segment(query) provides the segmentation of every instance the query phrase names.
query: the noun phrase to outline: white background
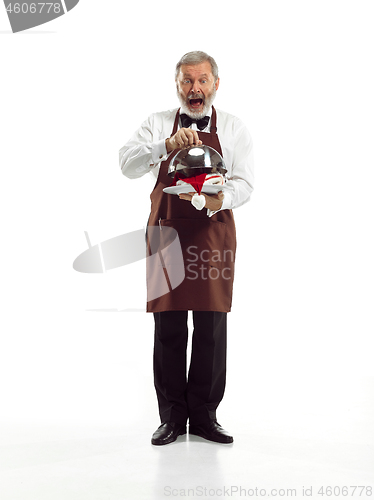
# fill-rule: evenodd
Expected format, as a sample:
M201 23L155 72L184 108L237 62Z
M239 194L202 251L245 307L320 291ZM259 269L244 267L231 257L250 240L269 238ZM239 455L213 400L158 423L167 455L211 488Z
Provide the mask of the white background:
M255 158L255 189L250 203L235 211L238 239L238 249L233 308L229 316L229 360L227 389L221 412L228 423L240 409L240 415L276 416L289 427L302 410L316 416L323 411L333 415L330 428L348 421L343 417L359 403L365 419L373 409L373 234L374 138L373 10L371 1L238 1L194 4L171 1L106 2L82 0L69 14L28 32L11 34L5 9L0 8L1 80L1 252L2 270L0 378L1 419L25 422L133 422L146 417L158 425L157 405L152 386L153 317L141 312L93 312L88 309L141 309L145 307L144 262L98 275L80 274L72 269L73 260L88 247L83 231L88 231L92 244L146 226L152 184L147 178L131 181L120 174L117 151L151 112L177 107L173 70L178 59L189 50L203 50L213 55L219 65L221 84L214 105L243 119L253 137Z

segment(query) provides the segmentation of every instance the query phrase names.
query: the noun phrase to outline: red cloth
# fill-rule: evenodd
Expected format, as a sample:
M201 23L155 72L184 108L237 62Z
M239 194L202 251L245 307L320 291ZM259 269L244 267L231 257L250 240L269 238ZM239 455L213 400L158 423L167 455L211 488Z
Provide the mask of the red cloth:
M206 173L200 174L196 176L190 177L180 177L177 171L174 177L173 182L171 185L172 186L176 185L176 182L180 179L187 183L191 184L198 194L200 195L207 174Z
M196 176L190 177L185 177L179 176L178 172L177 171L172 182L171 186L175 186L178 180L182 180L187 183L191 184L196 191L199 195L201 194L202 188L208 174L204 173ZM217 175L213 177L221 177Z

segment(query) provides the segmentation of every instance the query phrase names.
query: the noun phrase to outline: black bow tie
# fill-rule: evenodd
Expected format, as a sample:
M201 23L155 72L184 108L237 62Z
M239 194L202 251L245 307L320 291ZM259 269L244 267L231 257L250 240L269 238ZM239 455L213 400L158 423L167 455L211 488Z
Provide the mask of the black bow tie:
M198 128L200 131L206 128L209 122L210 118L209 116L206 116L200 119L194 119L185 114L181 114L180 116L183 128L189 128L192 123L196 123Z

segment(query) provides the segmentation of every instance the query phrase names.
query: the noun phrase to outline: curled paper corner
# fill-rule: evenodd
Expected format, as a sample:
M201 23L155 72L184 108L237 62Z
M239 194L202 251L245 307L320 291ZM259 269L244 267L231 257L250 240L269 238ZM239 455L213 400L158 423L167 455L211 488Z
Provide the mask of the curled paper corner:
M75 7L79 2L81 0L64 0L67 11L69 11Z

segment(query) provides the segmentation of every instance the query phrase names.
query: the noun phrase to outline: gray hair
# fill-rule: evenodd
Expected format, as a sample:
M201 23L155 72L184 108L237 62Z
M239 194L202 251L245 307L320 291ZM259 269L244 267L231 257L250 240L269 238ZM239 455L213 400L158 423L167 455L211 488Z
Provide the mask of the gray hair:
M197 65L207 61L210 63L212 71L215 81L217 81L218 77L218 67L214 59L206 53L201 51L194 51L185 54L176 65L175 77L176 81L180 70L181 65Z

